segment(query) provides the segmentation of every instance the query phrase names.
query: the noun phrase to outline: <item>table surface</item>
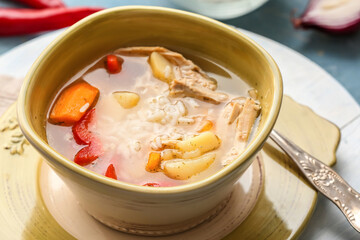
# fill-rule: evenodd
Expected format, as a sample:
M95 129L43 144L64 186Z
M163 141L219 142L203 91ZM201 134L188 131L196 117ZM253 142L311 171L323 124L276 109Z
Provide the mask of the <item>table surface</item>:
M306 6L306 0L269 0L266 4L257 10L244 16L229 20L224 21L224 22L250 31L267 37L283 44L299 52L318 64L333 76L348 90L358 103L360 102L360 31L354 34L346 36L334 36L322 32L311 30L295 30L290 22L290 18L292 11L296 11L297 15L303 12ZM69 6L79 6L83 5L94 6L111 7L125 5L151 5L169 7L183 9L169 1L163 0L62 0ZM5 52L16 46L39 35L32 35L30 36L0 38L0 54ZM20 7L22 6L13 4L11 0L0 0L0 6L13 6Z
M294 0L290 1L282 0L270 0L263 7L245 16L223 22L260 34L283 44L299 52L318 64L328 72L348 90L358 103L360 102L360 83L357 79L360 75L360 32L352 35L344 36L333 36L320 32L310 30L306 31L298 30L293 29L290 20L290 15L292 10L297 9L298 13L302 12L306 4L304 0ZM300 239L326 239L347 239L350 229L341 229L342 224L336 225L341 219L323 219L321 218L328 215L323 212L329 210L328 202L320 196L318 205L313 218ZM124 5L152 5L170 7L182 9L168 1L155 0L151 1L137 0L130 1L108 0L64 0L68 6L75 6L84 5L110 7ZM9 50L39 35L33 35L29 36L0 38L0 54L4 53ZM359 141L359 132L357 129L360 124L359 117L355 121L346 123L346 128L342 132L343 136L350 136L350 139ZM347 163L343 162L338 170L342 173L352 172L352 168L346 167ZM356 155L354 153L348 154L342 151L340 145L340 152L341 160L350 161L346 156L351 157ZM5 1L0 1L0 6L21 6ZM325 231L319 231L319 228L329 226L327 223L333 221L332 228ZM349 182L353 184L357 182L353 175ZM307 71L305 66L302 70ZM352 232L352 239L355 237ZM303 81L309 81L307 78ZM287 72L286 75L292 74ZM345 141L343 145L348 143Z

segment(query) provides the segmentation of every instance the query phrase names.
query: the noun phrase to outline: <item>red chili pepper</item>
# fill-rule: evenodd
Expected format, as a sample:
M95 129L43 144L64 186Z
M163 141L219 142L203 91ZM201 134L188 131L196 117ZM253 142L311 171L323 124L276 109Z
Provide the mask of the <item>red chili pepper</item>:
M4 8L0 8L0 36L8 36L24 34L30 34L45 31L58 29L69 26L75 23L85 17L89 15L98 11L102 10L102 8L74 7L76 8L58 8L36 9L22 9Z
M90 144L90 143L93 138L93 137L92 133L88 130L88 126L91 122L95 116L95 108L93 108L84 115L78 122L73 125L72 130L74 138L77 144L82 145L86 145Z
M65 7L65 4L60 0L14 0L16 1L27 5L31 7L40 9L45 8L50 8Z
M115 169L113 165L114 164L110 164L107 169L105 175L107 177L112 178L116 180L117 180L117 177Z
M87 146L79 150L79 152L75 155L74 162L82 166L88 165L89 164L98 158L102 153L102 147L100 141L96 139L92 139L92 142Z
M111 74L119 73L120 72L122 68L122 64L124 60L121 58L116 57L118 56L112 55L107 55L106 62L108 72Z

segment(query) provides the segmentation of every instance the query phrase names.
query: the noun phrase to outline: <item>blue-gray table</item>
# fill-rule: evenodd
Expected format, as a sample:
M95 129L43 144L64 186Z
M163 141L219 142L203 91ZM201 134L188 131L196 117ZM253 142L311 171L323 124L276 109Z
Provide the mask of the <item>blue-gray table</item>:
M223 22L257 33L279 42L299 52L318 64L338 80L348 90L358 103L360 103L360 31L354 34L345 36L334 36L322 32L310 30L306 31L294 29L290 21L291 12L295 10L299 14L304 10L307 1L301 0L268 0L270 1L257 10L247 15ZM125 1L115 0L63 0L69 6L94 6L111 7L125 5L149 5L169 7L183 9L168 1L163 0L129 0ZM0 38L0 54L4 53L16 46L38 36L38 35ZM312 233L316 232L316 225L317 219L311 219L311 226L307 227L301 238L307 239L315 237ZM0 0L0 7L23 7L19 4L15 4L10 1L6 1Z
M307 0L268 0L270 1L257 10L247 15L224 22L262 35L279 42L301 53L318 64L337 79L352 95L360 104L360 31L355 34L344 36L335 36L317 31L309 30L310 31L295 30L290 21L291 12L295 10L299 15L305 8ZM64 0L68 6L78 6L83 5L109 7L124 5L152 5L176 8L180 8L171 2L163 0L95 0ZM1 54L22 43L37 36L36 34L29 36L0 38L0 54ZM0 6L21 6L13 4L10 0L7 1L0 0Z

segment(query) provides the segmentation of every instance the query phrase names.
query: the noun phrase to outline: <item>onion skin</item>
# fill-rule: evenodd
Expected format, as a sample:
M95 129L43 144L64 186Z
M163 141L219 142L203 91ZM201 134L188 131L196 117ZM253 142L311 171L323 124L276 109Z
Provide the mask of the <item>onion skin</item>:
M345 34L352 33L356 31L360 28L360 5L358 4L360 0L349 0L345 1L332 8L334 9L338 7L338 9L342 7L346 14L333 13L324 11L324 4L328 3L327 0L310 0L306 9L304 13L300 17L291 19L293 24L295 28L301 28L305 29L312 28L318 29L323 31L335 34ZM351 2L354 2L355 7L353 7ZM323 14L319 13L319 11L323 11Z

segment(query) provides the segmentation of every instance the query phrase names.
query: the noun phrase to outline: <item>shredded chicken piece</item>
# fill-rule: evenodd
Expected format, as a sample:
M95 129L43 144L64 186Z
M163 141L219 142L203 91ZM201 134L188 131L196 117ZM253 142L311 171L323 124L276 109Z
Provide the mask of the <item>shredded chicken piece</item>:
M224 93L217 92L206 87L200 85L194 82L192 78L187 79L183 78L179 78L181 79L174 79L170 85L170 95L174 97L187 97L185 96L196 98L204 101L208 101L214 103L214 104L218 104L227 100L228 99L228 95Z
M230 164L231 163L242 153L246 146L246 142L243 142L235 141L234 145L231 149L226 155L222 162L222 165L225 166Z
M247 98L242 111L241 112L238 118L237 127L236 126L237 132L237 139L241 141L245 142L247 141L250 134L255 121L259 113L260 109L260 105L255 102L252 98Z
M199 84L203 86L212 90L216 90L217 86L217 82L209 77L206 73L201 70L201 68L196 65L190 60L186 59L181 53L174 52L162 47L129 47L127 48L121 48L115 51L116 54L131 56L149 56L153 52L157 52L159 53L175 66L177 66L176 70L180 78L187 78L195 80Z
M236 134L234 145L224 158L221 164L225 166L231 163L242 153L246 146L249 137L255 122L255 121L259 114L261 109L260 104L252 98L239 97L234 99L224 108L224 117L229 121L237 119ZM239 113L237 111L235 106L239 105L241 109Z
M231 102L225 106L223 113L223 115L229 125L232 124L239 115L243 108L243 105L240 104L236 102Z
M165 48L161 47L146 47L140 46L142 47L129 47L117 49L114 53L117 54L128 56L147 56L151 54L153 52L158 52L160 53L168 51L170 51Z
M162 47L129 47L127 48L122 48L115 51L116 54L132 56L148 56L153 52L157 52L167 59L173 66L174 78L169 84L170 92L170 96L177 97L181 97L188 96L211 102L215 104L226 101L228 99L228 95L224 93L216 92L217 82L211 78L190 60L186 59L182 54L174 52Z
M257 99L258 93L259 92L255 89L252 89L248 91L249 96L254 99Z
M247 98L245 97L237 97L235 98L234 98L230 101L232 102L236 102L240 104L240 105L244 105L246 101Z

